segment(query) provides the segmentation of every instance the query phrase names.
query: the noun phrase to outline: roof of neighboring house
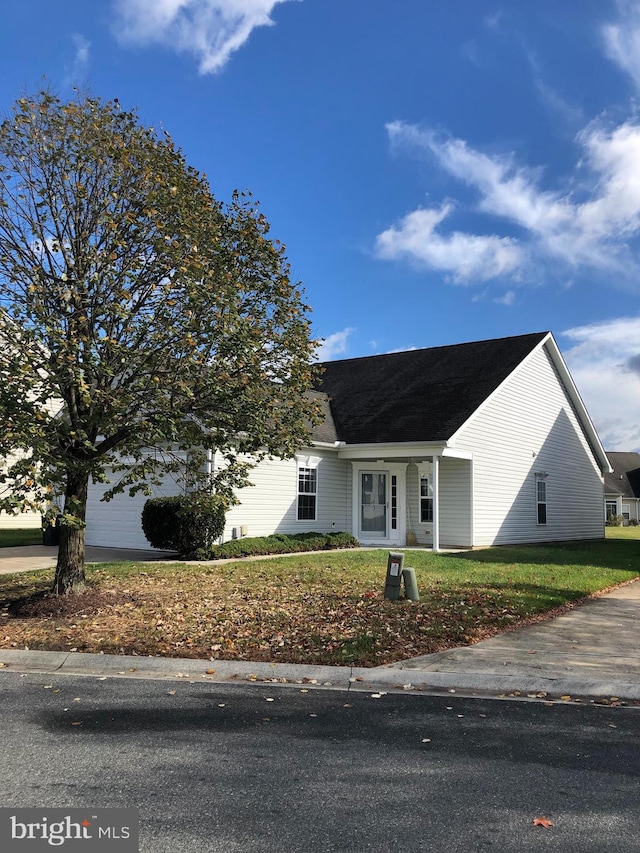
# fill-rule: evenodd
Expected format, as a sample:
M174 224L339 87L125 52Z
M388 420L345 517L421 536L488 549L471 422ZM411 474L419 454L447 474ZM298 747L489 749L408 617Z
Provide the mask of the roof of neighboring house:
M640 454L635 452L607 452L607 456L613 469L612 473L605 473L604 478L605 494L618 495L631 498L640 498Z
M336 437L349 444L410 442L414 441L437 442L448 440L513 371L550 333L543 332L525 335L321 363L322 373L315 387L329 397Z

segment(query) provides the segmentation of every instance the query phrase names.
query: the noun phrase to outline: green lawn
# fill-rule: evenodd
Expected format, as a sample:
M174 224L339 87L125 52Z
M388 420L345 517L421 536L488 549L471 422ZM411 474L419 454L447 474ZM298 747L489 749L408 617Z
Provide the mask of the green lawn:
M0 548L5 547L21 546L38 544L42 545L42 532L40 528L22 529L15 528L13 529L0 529Z
M626 527L606 527L606 539L640 540L640 526L634 526L630 525Z
M387 551L326 551L265 560L250 560L216 565L131 563L105 564L88 569L88 593L78 596L24 600L26 596L45 591L52 581L52 571L0 577L0 647L43 649L75 649L79 651L307 663L376 665L474 642L564 608L594 593L640 576L640 540L618 535L623 528L615 528L606 540L558 545L495 548L440 556L424 550L406 550L405 566L415 567L421 602L391 602L383 599Z

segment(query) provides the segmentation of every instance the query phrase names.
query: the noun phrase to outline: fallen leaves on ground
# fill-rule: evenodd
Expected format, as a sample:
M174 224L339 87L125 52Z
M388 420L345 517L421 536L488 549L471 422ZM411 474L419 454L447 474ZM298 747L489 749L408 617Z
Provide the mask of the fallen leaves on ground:
M533 819L533 826L540 826L546 829L548 829L554 825L552 821L543 816L541 817L537 817Z
M228 566L198 572L174 567L128 574L125 579L105 567L89 571L87 591L79 595L55 596L48 592L49 579L22 576L11 581L10 593L0 604L0 647L190 658L362 666L375 666L476 642L515 625L524 618L502 599L500 591L467 587L441 589L437 582L421 591L421 602L385 601L381 581L375 585L354 573L333 570L329 565L311 575L293 567L276 571L268 565L250 570L244 566Z

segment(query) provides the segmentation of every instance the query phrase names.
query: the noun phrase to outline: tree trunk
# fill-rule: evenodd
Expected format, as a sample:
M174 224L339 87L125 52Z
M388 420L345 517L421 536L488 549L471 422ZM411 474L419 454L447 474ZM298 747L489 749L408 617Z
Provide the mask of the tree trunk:
M70 523L62 523L60 527L60 540L55 577L52 591L57 594L79 593L85 590L85 572L84 568L85 552L85 524L88 489L88 475L70 475L67 482L65 498L64 515L75 520Z

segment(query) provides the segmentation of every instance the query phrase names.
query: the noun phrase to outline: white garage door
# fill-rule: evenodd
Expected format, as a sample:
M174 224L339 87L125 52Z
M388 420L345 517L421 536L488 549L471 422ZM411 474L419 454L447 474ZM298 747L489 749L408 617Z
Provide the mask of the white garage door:
M116 495L110 502L104 502L100 499L111 484L90 484L87 508L87 525L85 539L87 545L153 550L142 532L141 515L147 496L140 494L130 497L127 493ZM161 490L154 490L155 496L170 496L182 493L177 484L168 479ZM117 475L110 477L107 470L107 476L115 482Z

